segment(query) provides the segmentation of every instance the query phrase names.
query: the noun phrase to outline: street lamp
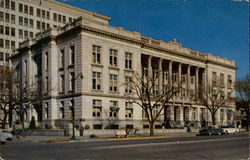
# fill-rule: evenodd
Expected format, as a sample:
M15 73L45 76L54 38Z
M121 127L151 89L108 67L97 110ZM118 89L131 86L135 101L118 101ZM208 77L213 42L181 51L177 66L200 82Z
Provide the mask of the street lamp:
M75 77L76 78L72 77L72 92L71 96L72 100L72 104L71 108L72 112L72 128L73 126L72 130L73 128L72 132L73 131L71 139L74 140L76 139L75 134L75 110L74 103L75 105L74 98L75 84L75 82L78 78L83 79L83 75L84 74L80 73Z

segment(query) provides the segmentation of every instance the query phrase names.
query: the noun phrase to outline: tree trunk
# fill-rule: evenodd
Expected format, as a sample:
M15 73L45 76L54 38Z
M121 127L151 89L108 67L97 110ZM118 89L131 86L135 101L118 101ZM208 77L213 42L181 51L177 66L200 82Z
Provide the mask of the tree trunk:
M150 125L150 136L154 136L154 122L151 122Z
M211 114L212 118L212 125L216 125L216 119L215 114Z
M12 119L13 121L12 114L13 110L11 105L9 105L9 111L8 116L9 126L11 129L12 125Z

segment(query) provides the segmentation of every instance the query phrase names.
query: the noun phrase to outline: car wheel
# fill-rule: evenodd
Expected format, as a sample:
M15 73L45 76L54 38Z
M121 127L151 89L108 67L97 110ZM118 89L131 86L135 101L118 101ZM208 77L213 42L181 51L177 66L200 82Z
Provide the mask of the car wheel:
M209 132L209 136L213 135L211 134L213 133Z
M221 135L221 132L219 132L218 135Z
M226 134L229 135L228 131L226 131Z

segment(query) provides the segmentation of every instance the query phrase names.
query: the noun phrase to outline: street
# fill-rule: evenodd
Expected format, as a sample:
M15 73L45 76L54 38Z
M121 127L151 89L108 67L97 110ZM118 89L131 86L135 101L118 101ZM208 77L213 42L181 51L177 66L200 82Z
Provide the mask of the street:
M10 142L6 145L0 145L0 157L7 160L51 160L58 159L62 160L77 159L139 159L165 159L184 160L195 159L199 160L226 159L230 160L243 159L247 159L249 156L249 135L245 133L234 135L210 136L181 137L175 138L150 139L128 140L105 140L97 141L75 142L53 143L39 143L23 141L18 141Z

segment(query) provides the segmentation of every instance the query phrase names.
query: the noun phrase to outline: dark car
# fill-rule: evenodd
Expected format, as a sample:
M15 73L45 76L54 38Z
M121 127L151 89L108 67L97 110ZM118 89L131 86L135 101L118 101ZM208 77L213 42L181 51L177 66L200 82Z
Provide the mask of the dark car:
M224 129L216 128L205 128L207 129L202 129L199 131L199 135L211 135L209 136L214 135L220 135L224 133L223 130Z

